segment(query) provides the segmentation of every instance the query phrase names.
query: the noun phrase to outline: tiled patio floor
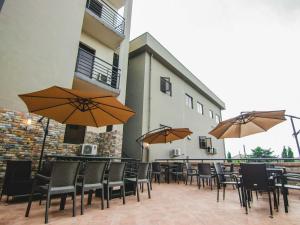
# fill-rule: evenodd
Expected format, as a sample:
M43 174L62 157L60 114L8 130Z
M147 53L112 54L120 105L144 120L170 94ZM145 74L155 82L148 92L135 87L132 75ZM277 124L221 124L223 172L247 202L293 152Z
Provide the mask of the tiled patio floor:
M249 224L254 225L286 225L300 225L300 192L291 194L289 198L290 202L290 210L288 214L284 214L282 200L279 208L279 212L275 212L273 219L269 218L269 213L268 202L266 196L260 196L258 201L255 199L249 214L245 214L244 209L240 207L237 193L230 186L227 191L225 201L216 202L216 190L211 191L209 188L198 190L196 185L186 185L182 184L153 184L152 199L148 199L145 191L141 196L141 202L138 203L135 196L128 196L126 205L123 205L121 199L112 199L110 209L100 210L100 200L96 199L94 200L91 208L86 209L85 214L80 216L80 202L78 198L77 203L77 216L72 218L71 199L67 200L66 210L59 212L59 200L53 200L49 216L49 224L57 224L61 225L74 224L90 225L95 224L116 225L114 224L143 225L158 225L179 224L186 225L190 224L209 225L220 225L224 224L237 225ZM32 206L31 213L29 218L24 217L26 207L27 203L7 204L2 201L0 204L0 224L10 225L11 224L25 225L43 224L44 220L44 204L39 207L38 202L34 202Z

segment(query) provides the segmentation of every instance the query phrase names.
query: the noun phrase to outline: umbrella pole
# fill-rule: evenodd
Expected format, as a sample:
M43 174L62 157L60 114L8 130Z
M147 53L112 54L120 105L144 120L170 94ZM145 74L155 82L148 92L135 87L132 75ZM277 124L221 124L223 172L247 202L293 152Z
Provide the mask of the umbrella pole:
M297 133L293 119L294 118L298 118L296 117L290 116L289 115L292 126L293 130L293 134L295 138L298 150L299 158L300 156L300 147L298 139L299 130Z
M42 160L43 159L45 144L46 138L48 134L48 130L49 124L50 119L48 117L47 120L46 127L44 129L44 135L43 140L42 147L39 160L38 169L37 171L40 172Z

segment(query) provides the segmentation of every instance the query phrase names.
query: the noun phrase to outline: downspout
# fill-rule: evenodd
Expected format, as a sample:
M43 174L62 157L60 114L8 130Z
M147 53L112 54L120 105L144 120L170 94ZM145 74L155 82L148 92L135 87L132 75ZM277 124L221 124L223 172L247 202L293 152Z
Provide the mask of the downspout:
M149 76L148 80L149 84L148 97L148 122L147 126L148 124L147 130L149 133L151 126L150 128L151 116L151 82L152 78L151 80L152 72L152 60L153 54L150 55L149 66ZM149 161L149 148L147 148L147 151L145 155L146 160L144 161Z
M151 84L152 68L152 60L153 54L150 55L149 66L149 77L148 81L149 83L148 98L148 126L147 131L149 132L151 129L150 130L151 126L150 128L151 116Z

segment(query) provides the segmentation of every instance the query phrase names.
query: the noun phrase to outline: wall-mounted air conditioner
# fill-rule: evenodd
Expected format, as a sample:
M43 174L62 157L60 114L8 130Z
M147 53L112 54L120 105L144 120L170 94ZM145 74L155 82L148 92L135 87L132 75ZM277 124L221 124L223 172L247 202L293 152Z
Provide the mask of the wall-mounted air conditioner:
M96 155L97 153L97 145L91 144L82 144L81 147L81 155Z
M208 147L207 149L207 153L210 154L216 154L216 149L212 147Z
M177 148L179 149L172 149L170 152L170 157L175 157L183 155L181 153L181 149Z

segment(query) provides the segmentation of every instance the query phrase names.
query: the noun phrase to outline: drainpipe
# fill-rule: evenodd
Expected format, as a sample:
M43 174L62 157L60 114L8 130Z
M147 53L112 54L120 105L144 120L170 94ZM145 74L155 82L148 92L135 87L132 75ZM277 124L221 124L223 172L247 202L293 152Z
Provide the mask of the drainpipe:
M151 84L152 68L152 60L153 54L150 55L149 66L149 77L148 82L149 82L148 99L148 119L147 124L148 122L147 127L148 125L147 129L147 132L149 132L151 127L150 128L151 116ZM147 151L145 157L146 155L146 161L149 161L149 148L147 148Z
M149 66L149 81L148 79L149 83L148 98L148 127L147 129L149 133L150 130L151 110L151 84L152 68L152 60L153 54L150 55Z

